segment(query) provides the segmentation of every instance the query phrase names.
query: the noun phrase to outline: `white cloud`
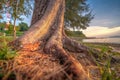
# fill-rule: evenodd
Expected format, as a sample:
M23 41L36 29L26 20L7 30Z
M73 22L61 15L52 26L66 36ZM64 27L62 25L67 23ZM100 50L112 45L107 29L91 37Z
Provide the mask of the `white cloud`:
M103 37L114 36L119 35L120 37L120 27L108 28L108 27L94 26L90 26L92 27L88 27L85 31L84 29L83 32L87 37Z

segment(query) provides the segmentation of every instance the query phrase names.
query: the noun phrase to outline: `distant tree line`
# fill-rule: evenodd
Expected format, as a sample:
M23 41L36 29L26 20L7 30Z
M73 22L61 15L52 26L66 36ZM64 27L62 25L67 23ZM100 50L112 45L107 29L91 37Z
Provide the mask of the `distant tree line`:
M0 22L0 32L4 32L8 34L12 34L13 32L14 25L11 23L10 24L7 31L4 30L6 25L6 22ZM16 27L15 25L16 28L16 31L21 32L27 31L29 27L27 23L23 22L19 23Z

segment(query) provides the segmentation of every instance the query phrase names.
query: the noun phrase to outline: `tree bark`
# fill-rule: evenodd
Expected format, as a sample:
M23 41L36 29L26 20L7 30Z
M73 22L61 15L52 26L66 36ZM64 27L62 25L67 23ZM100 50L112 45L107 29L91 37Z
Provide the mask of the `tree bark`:
M14 33L13 32L14 40L16 39L16 17L14 20L13 26L14 24L13 28L14 27L13 29Z
M88 53L87 48L84 46L70 39L65 35L64 30L64 20L65 4L65 0L35 0L35 6L32 19L31 25L30 29L26 32L25 31L24 35L19 38L15 40L14 46L20 47L19 48L19 50L22 51L30 51L34 52L37 51L42 51L40 52L45 53L53 56L60 61L60 65L68 66L67 70L66 68L65 71L66 73L71 76L72 75L71 79L74 80L91 80L91 79L88 75L85 68L85 65L82 64L72 56L68 53L71 52L78 52L86 55L86 59L87 57L89 61L90 59L90 65L94 65L94 62L92 62L93 61Z

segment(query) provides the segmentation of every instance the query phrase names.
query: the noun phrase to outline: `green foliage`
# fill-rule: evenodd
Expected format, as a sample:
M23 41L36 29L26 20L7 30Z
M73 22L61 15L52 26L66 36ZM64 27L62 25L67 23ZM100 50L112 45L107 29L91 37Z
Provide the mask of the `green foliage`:
M5 33L6 33L7 36L13 36L13 34L14 30L13 32L14 25L12 24L9 25L8 30L5 31L4 29L6 24L5 22L0 22L0 36L2 36L4 32ZM26 23L22 22L22 25L20 22L20 27L18 26L16 26L16 32L17 30L16 35L19 36L20 36L24 33L21 31L24 31L28 29L28 25ZM20 28L22 28L21 30L20 32Z
M79 29L86 29L86 27L88 27L90 22L93 18L92 14L91 16L91 10L90 12L89 6L86 2L86 0L66 0L66 4L65 19L65 27L70 27L76 29L74 28ZM33 1L29 0L9 0L9 2L10 6L8 10L12 16L13 20L14 19L22 20L23 18L20 16L24 15L29 16L27 15L31 14L32 7L31 4ZM2 0L4 3L8 1L6 0Z
M0 32L3 33L9 34L9 35L13 33L13 25L11 24L9 25L8 30L5 31L4 29L6 25L6 22L0 22Z
M1 43L0 44L0 62L4 64L1 64L0 69L0 80L1 80L5 77L7 77L13 80L15 80L15 77L13 73L12 75L12 71L9 67L9 70L8 70L5 68L6 66L11 67L9 66L9 62L13 60L12 59L16 56L17 56L16 51L12 50L11 47L10 47L6 44L9 44L7 43L13 40L13 37L9 36L7 36L3 35L5 36L0 36L0 42L3 42ZM7 79L3 79L6 80L7 80ZM9 80L10 79L8 79L8 80Z
M113 52L111 47L107 46L109 45L101 44L97 44L85 43L83 44L89 47L89 52L96 58L94 59L97 65L100 69L101 75L101 80L120 80L120 77L119 77L115 75L120 73L119 72L118 73L116 69L119 68L119 64L114 64L117 62L112 63L114 62L112 62L113 56L120 56L120 53ZM112 69L113 67L113 71Z
M16 33L17 36L21 36L24 32L18 31Z
M107 56L107 58L105 62L107 63L103 66L102 67L100 66L98 67L101 67L101 72L102 77L101 80L120 80L120 78L116 76L117 72L118 71L112 70L111 66L112 67L113 67L111 63L112 57L113 56ZM114 66L114 68L115 68L115 67Z
M93 15L92 17L91 12L89 8L89 5L86 4L86 0L66 0L66 4L65 19L65 26L74 28L75 30L75 28L78 29L86 29L86 27L88 27L90 22L93 18Z
M12 35L13 33L13 25L11 23L8 28L8 30L4 31L6 34L7 35Z
M0 32L4 32L3 31L5 27L6 22L5 24L5 22L0 22Z
M2 36L1 40L2 39L4 40L2 42L4 43L1 43L0 48L0 60L2 60L11 59L15 57L16 53L16 51L13 51L7 44L7 42L5 36Z
M110 64L111 59L109 58L107 61L106 65L102 68L102 73L101 71L102 75L102 80L113 80L114 78L113 77L114 73L111 71L110 66L111 62Z
M24 19L20 16L25 15L26 16L30 15L32 8L29 0L9 0L9 5L11 5L7 8L9 8L9 12L12 16L13 19L16 19L20 20Z
M0 0L0 19L4 18L2 16L3 10L3 6L4 0Z
M27 31L28 29L29 28L27 23L22 22L20 23L19 24L19 30L22 31Z
M73 31L65 30L65 32L68 36L75 37L81 37L85 38L85 35L80 31Z
M0 25L0 32L3 33L7 33L5 34L9 35L13 34L13 25L11 24L9 25L8 30L5 31L4 29L6 25L6 23L5 22L1 22Z
M13 19L14 23L13 22L14 28L13 27L14 33L14 38L16 38L16 26L15 26L16 24L16 20L23 20L22 16L26 16L30 15L32 11L32 7L30 3L32 1L28 0L2 0L0 3L2 5L0 11L4 10L4 13L8 13L11 14L11 18Z

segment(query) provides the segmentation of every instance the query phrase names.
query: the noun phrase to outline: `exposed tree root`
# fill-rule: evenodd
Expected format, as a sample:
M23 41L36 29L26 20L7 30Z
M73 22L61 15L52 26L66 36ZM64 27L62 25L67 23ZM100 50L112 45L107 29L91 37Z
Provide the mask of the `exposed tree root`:
M16 76L16 80L97 80L99 75L96 74L98 74L98 68L88 59L87 58L85 54L89 54L87 53L82 53L70 52L64 49L60 46L54 42L55 43L51 43L50 46L45 48L44 51L39 51L39 48L38 51L30 50L28 46L30 46L31 49L34 49L35 45L39 46L36 44L25 45L28 47L22 49L18 52L19 56L15 58L14 63L12 63L12 67L13 67L11 72L14 72ZM4 80L7 79L6 77ZM97 76L97 79L96 77Z
M71 79L74 80L90 80L90 79L85 72L81 64L70 55L69 55L64 51L65 50L60 47L61 46L56 45L52 45L54 46L51 46L51 49L47 49L49 53L50 51L52 55L57 59L59 59L61 65L65 65L66 66L67 64L68 67L66 71L67 74L71 75Z
M63 44L63 48L70 52L77 53L81 53L81 59L83 57L90 61L92 63L90 64L96 65L96 64L92 57L93 57L89 52L89 48L80 43L78 43L78 42L74 40L69 38L69 37L66 36L62 38L64 39L62 40Z
M88 71L83 68L85 67L81 65L73 56L69 55L67 55L67 54L63 56L62 52L63 53L65 54L64 52L60 51L61 50L56 48L56 50L58 50L58 52L54 51L53 50L52 54L48 54L42 53L38 51L33 52L27 51L21 51L19 52L19 56L17 56L14 60L14 62L10 63L11 67L10 72L12 72L16 75L16 79L14 80L98 80L96 79L90 74L89 73ZM94 66L86 66L86 68L92 68L92 70L97 69L96 72L98 69ZM4 80L7 80L8 78L8 76L4 77ZM56 53L62 55L60 56L56 56ZM65 58L64 60L62 59ZM66 59L65 57L66 56Z
M52 57L52 56L44 54L37 52L26 52L22 51L21 53L20 51L20 56L19 56L16 58L14 66L16 69L14 70L17 75L17 80L19 80L20 75L21 76L21 80L24 80L26 78L28 80L28 79L33 80L47 80L61 72L61 71L59 72L60 69L62 69L62 66L59 65L57 60ZM22 53L24 54L21 54Z
M95 64L88 52L86 47L81 45L74 41L66 37L64 33L63 34L64 26L64 18L65 4L65 0L35 0L36 5L35 8L33 16L33 24L29 30L22 36L15 41L14 42L15 47L19 48L19 54L20 54L15 60L14 69L15 67L14 71L17 75L16 79L20 80L18 79L25 80L22 78L26 78L26 80L30 79L35 80L91 80L94 78L93 77L89 75L88 67L86 66L95 66ZM84 55L84 58L84 59L79 61L69 54L71 52L73 53L80 52L82 57ZM42 4L40 1L44 2L44 4L42 7L46 10L42 11L44 12L40 18L39 16L39 10L38 9L42 10L41 6L39 9L39 5ZM39 2L40 4L36 3Z
M93 78L96 79L91 75L89 74L90 70L89 72L91 66L94 67L95 67L95 65L92 60L88 60L92 57L85 54L89 54L88 52L84 53L84 51L80 54L78 55L82 57L77 58L79 57L75 58L77 54L73 54L73 52L70 52L64 49L60 43L61 40L57 40L58 37L54 35L54 37L51 37L51 38L48 42L43 50L43 51L39 51L39 46L38 48L39 44L38 43L31 45L33 44L29 44L23 47L22 48L19 53L21 55L14 61L16 61L18 68L15 69L16 74L20 74L16 76L20 76L18 77L19 80L19 77L24 74L28 79L34 77L35 79L36 80L58 80L58 78L56 78L56 76L60 78L60 80L92 80ZM38 47L37 51L38 51L40 52L38 52L34 51L34 47L36 48ZM51 75L48 74L55 74L50 76L52 77L47 77ZM54 72L52 67L55 67L54 70L55 68ZM36 77L35 73L39 74ZM54 63L55 65L51 67ZM43 70L45 68L46 71ZM51 70L49 73L49 69ZM44 75L42 74L47 73ZM43 71L41 71L42 68ZM31 69L32 71L32 72L30 71ZM75 50L74 52L76 53ZM43 62L45 61L46 63ZM42 63L41 65L39 64ZM46 65L47 63L47 67ZM30 68L29 66L30 64ZM59 70L60 68L60 72ZM44 54L41 54L42 53ZM49 65L50 64L52 65ZM37 71L39 72L36 72ZM21 72L23 73L20 73Z

